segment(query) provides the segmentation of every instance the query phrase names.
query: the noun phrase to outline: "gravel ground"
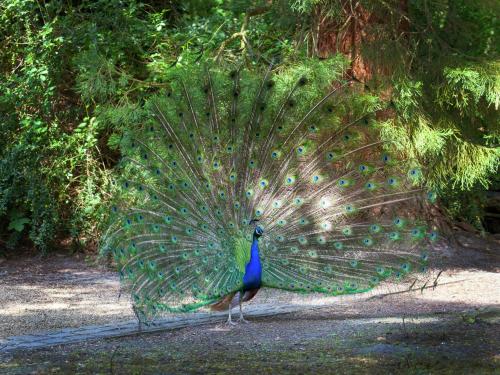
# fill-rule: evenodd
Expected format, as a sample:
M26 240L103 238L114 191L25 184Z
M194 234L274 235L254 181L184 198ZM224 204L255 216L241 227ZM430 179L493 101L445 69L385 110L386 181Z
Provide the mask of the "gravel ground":
M61 328L104 324L119 320L130 320L135 318L130 306L130 302L126 293L120 295L119 281L117 275L79 257L52 255L48 259L32 258L5 260L0 265L0 339L15 335L31 334ZM453 269L445 269L438 279L438 287L415 292L389 295L381 299L377 298L381 294L405 290L404 286L380 289L368 294L340 297L327 297L320 295L306 295L262 289L250 304L266 303L311 305L328 304L337 312L362 313L367 309L388 315L406 311L420 313L454 311L500 305L500 275L496 269L500 264L497 257L479 258L474 254L466 254L468 260L479 259L474 269L464 269L455 264ZM457 254L450 254L457 259Z
M20 351L0 361L0 373L11 374L209 374L449 374L498 374L500 370L500 310L489 309L469 310L460 313L442 312L424 314L395 305L395 315L387 316L379 311L371 310L374 306L364 304L365 311L338 311L335 307L259 319L233 327L222 324L214 324L157 333L71 344L30 351ZM404 311L403 315L396 314L400 308Z
M52 255L48 259L30 258L7 260L0 264L0 338L16 335L35 333L54 329L107 323L122 319L134 319L127 295L119 296L119 282L115 273L93 267L79 257L73 257Z
M21 281L13 272L7 277L2 278L0 285L0 340L6 337L41 333L63 328L97 325L135 319L126 294L118 300L119 284L114 275L104 272L84 271L85 264L73 258L55 258L49 263L53 272L60 265L59 272L68 272L70 264L73 269L80 269L80 276L59 278L50 277L42 282L39 278L36 285L33 280ZM481 310L487 307L500 306L500 274L478 270L472 271L457 270L441 273L438 286L412 292L399 294L402 288L346 297L326 297L319 295L303 295L264 289L249 304L253 305L274 303L286 305L295 304L316 309L320 305L327 311L356 317L365 315L368 310L371 315L386 316L397 314L411 314L442 313L475 309ZM234 318L238 317L237 310L233 311Z
M483 247L454 250L448 248L443 250L453 261L452 266L443 268L436 288L401 293L405 288L383 289L370 294L342 297L307 296L263 289L251 303L258 304L273 302L277 304L324 305L321 309L308 310L298 313L260 319L233 327L210 325L126 338L102 340L13 354L0 360L0 373L177 373L223 373L235 371L246 373L258 371L265 373L453 373L500 373L500 282L498 248L490 246L485 253ZM115 274L89 264L80 258L53 255L48 259L31 258L19 260L7 260L0 263L0 340L10 336L36 333L62 328L101 324L134 318L126 295L118 299L119 283Z

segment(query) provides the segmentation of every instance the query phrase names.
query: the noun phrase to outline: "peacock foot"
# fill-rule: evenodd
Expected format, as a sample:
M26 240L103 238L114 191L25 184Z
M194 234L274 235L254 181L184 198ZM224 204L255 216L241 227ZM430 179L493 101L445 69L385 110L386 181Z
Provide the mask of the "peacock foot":
M226 325L230 326L234 326L238 324L237 323L232 321L231 318L228 318L227 322L226 320Z
M243 318L245 317L241 316L240 316L240 319L239 317L238 322L245 323L249 323L251 322Z

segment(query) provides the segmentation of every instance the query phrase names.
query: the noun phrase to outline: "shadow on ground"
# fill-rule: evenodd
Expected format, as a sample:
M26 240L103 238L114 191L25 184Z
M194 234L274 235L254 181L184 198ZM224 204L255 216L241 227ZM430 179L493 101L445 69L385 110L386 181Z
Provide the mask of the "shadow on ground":
M205 374L209 373L264 374L270 373L288 374L500 374L500 275L498 271L498 247L488 248L478 245L462 251L445 247L446 256L453 261L440 275L438 286L409 292L380 291L371 295L350 296L345 298L310 296L262 290L251 304L299 304L306 309L295 313L255 319L251 323L230 327L223 324L211 324L156 333L143 333L139 335L55 346L34 350L19 350L2 354L1 346L7 337L89 325L128 320L133 318L127 297L118 299L119 285L116 275L86 266L82 261L69 258L56 258L49 262L39 262L35 259L3 262L0 271L0 373L12 374L43 373L156 374ZM308 309L313 304L321 308Z
M199 374L212 373L264 374L270 373L373 374L478 374L499 373L500 357L498 349L500 310L480 310L475 313L434 314L400 317L362 317L350 318L328 314L324 311L310 311L257 320L230 328L224 324L187 328L174 331L115 339L110 339L56 347L30 352L16 352L0 366L0 371L11 374L40 373L106 373L110 374L189 373Z

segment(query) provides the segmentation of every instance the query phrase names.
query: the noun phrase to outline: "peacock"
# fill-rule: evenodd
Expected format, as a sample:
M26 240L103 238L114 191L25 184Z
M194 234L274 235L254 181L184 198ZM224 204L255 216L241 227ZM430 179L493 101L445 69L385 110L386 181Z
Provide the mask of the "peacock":
M408 276L426 274L437 233L426 220L415 217L413 206L435 200L435 194L424 188L425 171L405 151L397 141L387 136L388 105L349 74L344 58L336 57L327 60L311 59L287 66L247 66L243 64L195 64L189 67L171 68L165 75L166 86L152 95L135 112L136 124L124 133L120 142L122 157L116 169L110 218L102 239L102 249L114 259L123 285L130 291L134 307L141 321L149 322L162 312L189 312L205 307L218 311L228 310L228 322L232 324L231 310L239 305L240 320L245 322L241 303L251 300L262 287L305 293L340 295L367 292L381 284L397 282Z

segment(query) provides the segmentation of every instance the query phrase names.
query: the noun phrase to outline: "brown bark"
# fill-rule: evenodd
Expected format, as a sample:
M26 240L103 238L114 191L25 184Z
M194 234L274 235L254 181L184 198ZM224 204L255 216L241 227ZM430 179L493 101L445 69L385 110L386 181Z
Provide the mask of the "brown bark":
M369 11L362 6L357 0L341 0L343 12L343 17L333 19L324 15L320 7L316 8L313 14L313 34L312 41L315 49L311 52L323 58L335 53L341 53L347 55L351 61L351 66L348 74L364 82L368 81L376 74L391 75L390 69L367 60L362 53L362 45L374 42L387 35L382 36L379 31L383 29L391 30L394 26L389 19ZM393 6L400 17L396 29L397 34L402 35L408 30L407 11L407 0L401 0Z

